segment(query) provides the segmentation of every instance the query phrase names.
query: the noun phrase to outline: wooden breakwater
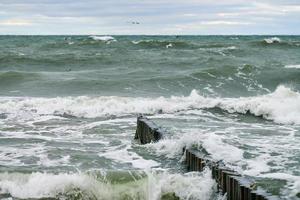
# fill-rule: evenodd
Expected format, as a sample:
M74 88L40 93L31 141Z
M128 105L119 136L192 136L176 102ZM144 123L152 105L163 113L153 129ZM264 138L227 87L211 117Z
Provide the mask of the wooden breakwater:
M135 139L139 141L140 144L145 144L153 142L155 142L161 139L163 135L163 132L161 128L159 127L152 121L143 116L139 116L137 119L137 127L135 135Z
M212 173L212 177L216 182L218 186L219 191L227 195L227 200L274 200L279 198L271 195L267 193L261 189L256 187L254 180L241 175L235 171L228 168L221 162L217 162L212 159L209 155L202 152L183 148L183 152L185 155L185 162L188 171L203 171L207 167L211 168ZM146 143L156 142L162 138L163 138L163 130L152 121L142 115L137 118L137 127L135 137L135 139L139 141L140 144L148 144Z

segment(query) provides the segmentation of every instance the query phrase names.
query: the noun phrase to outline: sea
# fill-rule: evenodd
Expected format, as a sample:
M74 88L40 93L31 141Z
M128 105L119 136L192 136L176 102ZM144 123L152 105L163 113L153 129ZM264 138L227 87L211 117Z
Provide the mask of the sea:
M256 182L256 186L282 199L300 199L300 36L145 36L73 35L57 36L2 36L0 38L0 199L90 199L113 200L164 200L168 199L205 200L226 200L226 195L219 194L216 182L212 179L210 169L206 169L202 172L188 172L184 164L183 147L204 150L215 160L223 163L229 168ZM165 131L164 138L156 143L141 145L134 139L137 117L142 114L153 121Z

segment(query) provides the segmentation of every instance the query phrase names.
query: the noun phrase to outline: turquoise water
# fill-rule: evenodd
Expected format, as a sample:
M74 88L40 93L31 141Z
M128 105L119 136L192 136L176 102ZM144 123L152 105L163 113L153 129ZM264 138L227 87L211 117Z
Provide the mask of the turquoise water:
M285 199L296 199L300 191L300 153L299 149L300 133L300 36L118 36L0 36L0 198L113 199L159 199L165 194L174 193L182 199L214 199L221 198L216 192L216 185L209 175L209 170L202 173L187 173L180 162L182 147L204 148L214 159L224 161L227 166L255 179L262 188ZM136 122L136 116L141 113L145 114L164 127L168 133L165 139L155 144L140 146L133 139Z

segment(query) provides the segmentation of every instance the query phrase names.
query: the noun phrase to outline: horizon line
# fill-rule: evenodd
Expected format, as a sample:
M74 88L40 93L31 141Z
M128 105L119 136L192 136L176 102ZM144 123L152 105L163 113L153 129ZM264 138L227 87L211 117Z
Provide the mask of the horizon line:
M0 34L0 36L90 36L94 35L105 36L300 36L300 34Z

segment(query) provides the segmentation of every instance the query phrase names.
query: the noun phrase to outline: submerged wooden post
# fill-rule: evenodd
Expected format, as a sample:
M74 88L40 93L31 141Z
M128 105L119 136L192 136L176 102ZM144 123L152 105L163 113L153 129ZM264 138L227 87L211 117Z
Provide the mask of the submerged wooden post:
M139 116L137 119L137 127L135 137L136 141L137 140L142 144L148 144L146 143L156 142L162 138L162 132L161 128L157 126L154 122L151 121L147 118L143 116Z

